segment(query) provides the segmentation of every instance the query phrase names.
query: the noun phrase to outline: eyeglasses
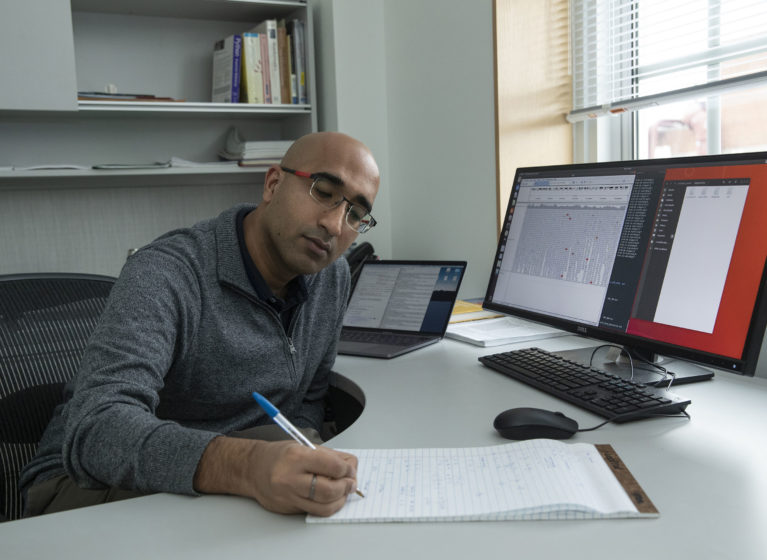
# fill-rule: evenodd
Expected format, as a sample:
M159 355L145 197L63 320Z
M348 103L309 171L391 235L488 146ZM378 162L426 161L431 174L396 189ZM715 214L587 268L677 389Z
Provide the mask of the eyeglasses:
M283 171L299 177L313 179L309 189L309 194L313 200L328 209L335 209L345 202L348 206L345 213L345 221L348 227L358 233L364 233L377 224L367 208L354 203L339 192L337 186L331 178L319 173L309 173L280 166Z

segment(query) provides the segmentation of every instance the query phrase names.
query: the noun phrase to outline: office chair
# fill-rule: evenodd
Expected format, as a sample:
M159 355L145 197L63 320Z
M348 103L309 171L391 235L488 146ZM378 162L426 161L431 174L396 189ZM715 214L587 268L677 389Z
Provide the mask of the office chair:
M22 513L22 503L18 488L19 471L34 455L39 441L57 406L62 400L64 386L76 373L84 348L103 310L115 279L111 277L81 274L55 274L42 273L0 276L0 521L18 519Z
M358 279L364 262L370 260L378 260L378 257L375 253L374 247L368 242L363 242L359 243L355 243L344 255L347 260L350 269L351 279L349 298L350 298Z

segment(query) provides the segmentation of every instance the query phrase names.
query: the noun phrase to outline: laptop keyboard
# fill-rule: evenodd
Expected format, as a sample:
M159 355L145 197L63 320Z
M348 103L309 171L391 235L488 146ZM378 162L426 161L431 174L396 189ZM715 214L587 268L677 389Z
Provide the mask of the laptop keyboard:
M663 388L652 387L630 381L596 368L586 366L537 348L530 348L478 357L480 362L492 369L615 422L621 422L659 415L670 415L681 413L691 402Z
M362 331L349 331L343 330L341 336L341 340L352 342L365 342L388 345L401 346L412 344L415 340L431 338L417 335L406 335L394 333L386 333Z

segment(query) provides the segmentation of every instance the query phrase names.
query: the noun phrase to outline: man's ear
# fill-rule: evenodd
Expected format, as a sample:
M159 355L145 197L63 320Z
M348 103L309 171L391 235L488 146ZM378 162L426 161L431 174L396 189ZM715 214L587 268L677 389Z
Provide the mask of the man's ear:
M282 172L279 166L273 165L267 170L265 178L262 197L263 201L268 202L272 199L281 180Z

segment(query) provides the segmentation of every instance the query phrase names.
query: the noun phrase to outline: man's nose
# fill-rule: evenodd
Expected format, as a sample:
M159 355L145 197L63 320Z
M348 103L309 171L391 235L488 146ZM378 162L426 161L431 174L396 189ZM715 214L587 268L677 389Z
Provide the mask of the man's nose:
M338 237L342 233L345 226L346 214L347 211L346 204L343 203L336 207L331 209L325 209L320 220L320 224L331 236Z

